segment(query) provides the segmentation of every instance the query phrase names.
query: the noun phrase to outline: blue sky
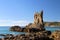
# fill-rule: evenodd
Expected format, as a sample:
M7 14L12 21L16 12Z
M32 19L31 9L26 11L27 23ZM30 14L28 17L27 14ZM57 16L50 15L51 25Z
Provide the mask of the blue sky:
M60 0L0 0L0 26L5 26L18 25L23 26L31 22L33 22L34 18L33 19L34 16L35 11L36 12L40 12L42 9L44 12L43 17L44 21L60 21Z

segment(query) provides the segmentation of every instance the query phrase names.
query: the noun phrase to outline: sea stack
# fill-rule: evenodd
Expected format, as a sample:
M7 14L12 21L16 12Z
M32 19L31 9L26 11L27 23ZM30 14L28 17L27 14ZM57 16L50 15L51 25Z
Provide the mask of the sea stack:
M34 23L28 24L27 28L33 28L41 30L39 31L44 31L45 30L43 20L43 12L42 10L39 14L38 12L34 14Z
M34 16L34 23L37 24L41 24L39 25L43 24L43 11L39 12L41 13L35 13Z
M44 25L43 20L43 11L39 12L41 13L35 13L34 18L34 24L41 26L40 27L44 26L43 23Z
M29 23L28 25L27 24L25 28L22 28L19 30L20 32L40 32L40 31L45 31L45 28L44 28L44 22L43 22L43 11L41 11L39 14L38 12L34 14L34 22L33 23ZM17 31L17 29L16 30L14 29L15 27L14 28L10 28L10 30L14 31L14 30ZM13 30L12 29L13 29Z

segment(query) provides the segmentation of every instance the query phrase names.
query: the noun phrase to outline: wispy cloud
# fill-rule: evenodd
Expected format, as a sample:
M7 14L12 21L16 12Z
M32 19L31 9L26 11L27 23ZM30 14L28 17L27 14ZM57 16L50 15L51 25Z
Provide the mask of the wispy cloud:
M15 25L24 26L30 23L31 23L31 21L23 20L16 20L18 21L14 20L0 20L0 26L11 26Z

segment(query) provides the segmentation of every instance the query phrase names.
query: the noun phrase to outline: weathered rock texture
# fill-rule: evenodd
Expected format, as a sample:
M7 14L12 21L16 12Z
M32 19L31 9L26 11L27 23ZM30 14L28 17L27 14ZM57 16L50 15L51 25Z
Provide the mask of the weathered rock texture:
M34 18L34 23L32 23L28 24L26 28L31 28L29 29L33 28L37 29L41 31L44 31L45 30L43 20L43 11L39 12L41 13L35 13Z
M45 32L39 32L35 33L29 33L18 35L14 36L10 34L6 35L6 37L1 39L4 40L51 40L53 39L49 38Z
M38 25L43 25L43 11L39 12L41 13L35 13L34 18L34 24L38 24L36 25L40 24Z
M54 39L55 40L60 40L60 31L56 30L56 31L52 33L50 37Z
M39 12L41 13L35 13L34 18L34 23L32 23L31 27L32 25L32 28L36 27L37 28L41 27L39 28L43 27L43 23L44 25L43 20L43 11Z

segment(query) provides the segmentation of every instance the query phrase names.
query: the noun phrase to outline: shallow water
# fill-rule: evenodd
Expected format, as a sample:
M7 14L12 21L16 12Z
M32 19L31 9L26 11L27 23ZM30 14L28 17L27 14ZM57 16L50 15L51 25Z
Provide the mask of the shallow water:
M7 26L0 26L0 34L6 34L4 35L8 34L12 34L14 35L21 34L25 34L25 32L15 32L9 31L9 28L11 27ZM3 36L0 36L1 39Z
M45 27L45 29L50 31L53 32L56 30L60 30L60 27Z
M4 26L6 27L0 27L0 34L15 34L15 35L19 34L23 34L25 32L15 32L9 31L9 28L11 27L6 26L8 27Z

